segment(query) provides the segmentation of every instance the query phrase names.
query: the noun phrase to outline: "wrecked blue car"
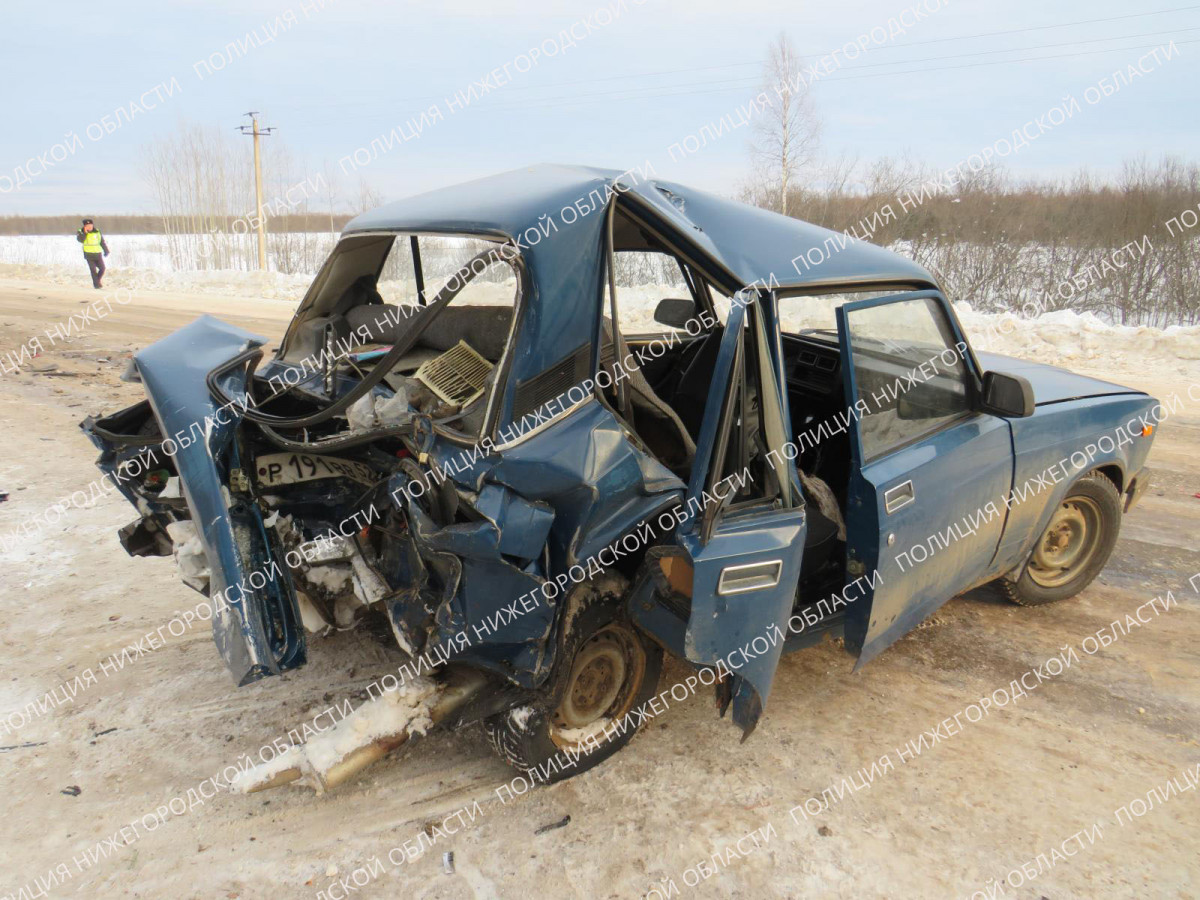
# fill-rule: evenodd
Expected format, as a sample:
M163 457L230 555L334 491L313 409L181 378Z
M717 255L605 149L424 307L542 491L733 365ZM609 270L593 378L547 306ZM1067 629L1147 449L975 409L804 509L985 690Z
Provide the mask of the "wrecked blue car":
M304 297L276 353L268 359L262 338L206 316L135 355L132 376L144 383L147 401L82 426L102 452L99 462L141 514L120 536L131 555L175 555L185 582L213 599L214 641L238 686L303 665L316 635L357 626L395 642L405 661L388 684L421 683L421 724L364 729L364 747L325 755L320 786L336 783L425 725L482 723L498 752L516 767L566 776L595 765L629 741L656 692L664 651L686 662L746 736L761 719L782 653L834 636L863 665L957 594L993 580L1017 603L1036 605L1078 594L1106 564L1125 512L1146 487L1154 400L1143 393L1039 364L975 352L933 275L906 258L809 224L632 172L540 165L417 196L354 218ZM309 762L276 769L260 786L301 778ZM564 751L572 765L550 765Z

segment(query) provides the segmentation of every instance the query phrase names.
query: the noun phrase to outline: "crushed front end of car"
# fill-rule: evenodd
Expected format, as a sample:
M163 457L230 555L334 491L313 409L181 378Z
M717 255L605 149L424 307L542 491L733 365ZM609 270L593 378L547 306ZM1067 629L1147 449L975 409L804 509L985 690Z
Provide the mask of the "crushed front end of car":
M341 722L337 734L291 751L241 781L246 791L302 779L318 789L330 787L432 723L475 721L528 703L547 691L564 604L562 573L645 517L678 500L684 484L668 470L639 456L604 410L582 408L545 440L537 440L544 406L565 409L561 395L592 362L594 326L583 316L569 329L579 341L569 370L538 381L523 376L559 350L536 345L538 313L528 308L530 256L499 236L444 239L448 259L422 261L413 237L375 233L344 237L303 301L275 357L263 363L265 339L205 316L136 354L129 377L143 383L148 399L112 415L84 420L81 427L101 451L98 465L136 508L140 517L120 532L130 555L174 555L184 582L209 598L215 644L239 687L305 664L311 637L366 624L390 631L408 661L380 682L390 691ZM591 268L571 276L595 284L602 259L595 228L579 237L593 242ZM447 279L436 295L423 289L430 272ZM501 423L511 447L496 447Z

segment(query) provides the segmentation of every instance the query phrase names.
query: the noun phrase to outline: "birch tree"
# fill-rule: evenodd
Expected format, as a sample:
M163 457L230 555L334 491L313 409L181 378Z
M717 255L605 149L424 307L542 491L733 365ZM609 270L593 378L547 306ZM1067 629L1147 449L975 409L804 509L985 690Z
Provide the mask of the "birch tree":
M760 188L771 200L768 204L786 216L789 208L789 194L798 171L813 160L819 143L820 125L811 93L802 78L803 61L786 34L782 32L769 44L764 76L766 93L771 103L758 117L751 149Z

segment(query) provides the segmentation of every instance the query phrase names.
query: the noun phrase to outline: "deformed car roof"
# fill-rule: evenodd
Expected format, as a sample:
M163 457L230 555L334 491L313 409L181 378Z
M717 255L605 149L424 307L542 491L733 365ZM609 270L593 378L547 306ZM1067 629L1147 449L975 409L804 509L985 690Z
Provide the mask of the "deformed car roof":
M755 283L794 289L853 283L882 283L937 287L935 278L917 263L882 248L815 225L678 184L601 168L539 164L416 195L362 214L346 224L344 234L396 230L455 234L470 233L522 239L523 245L537 242L542 271L591 255L604 229L601 209L568 222L560 211L579 201L586 210L591 191L619 184L618 190L643 212L668 224L687 237L718 273L723 288L733 291ZM554 222L553 240L543 240L536 230ZM807 253L807 261L792 262Z

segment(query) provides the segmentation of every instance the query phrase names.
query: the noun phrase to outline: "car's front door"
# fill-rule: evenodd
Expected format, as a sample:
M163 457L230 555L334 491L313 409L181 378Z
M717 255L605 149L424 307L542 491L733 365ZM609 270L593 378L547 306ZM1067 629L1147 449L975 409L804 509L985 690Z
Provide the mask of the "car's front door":
M785 427L787 416L780 375L779 346L771 297L765 294L751 303L749 294L739 294L729 313L702 422L687 498L687 509L695 514L679 528L679 541L693 566L691 607L685 641L688 659L715 667L721 660L731 673L732 720L747 734L755 727L769 695L797 589L806 525L802 502L796 490L794 468L782 451L788 438Z
M864 579L847 611L845 630L847 648L859 652L860 667L899 638L958 592L975 584L992 560L1004 527L1006 507L1002 501L1012 484L1013 461L1010 428L1004 419L978 411L978 373L960 328L944 296L933 290L848 303L837 311L847 403L857 405L851 444L853 459L847 503L847 580Z

